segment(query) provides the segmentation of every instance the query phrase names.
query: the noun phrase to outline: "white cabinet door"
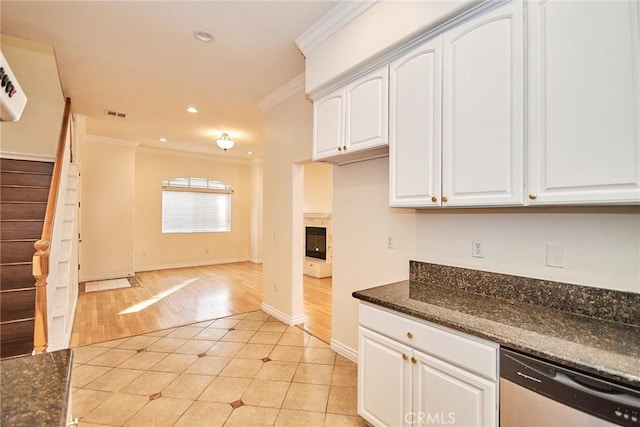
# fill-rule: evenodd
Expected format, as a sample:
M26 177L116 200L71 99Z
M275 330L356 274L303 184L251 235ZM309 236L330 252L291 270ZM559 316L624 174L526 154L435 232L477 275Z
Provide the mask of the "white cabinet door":
M341 153L344 145L344 90L340 89L325 96L319 99L314 102L314 110L313 125L314 129L313 148L313 159L317 160L332 157Z
M382 69L368 75L348 85L345 89L346 121L346 145L344 149L350 151L355 151L388 145L388 67L386 66Z
M410 347L387 338L366 328L360 327L359 332L358 389L358 413L371 424L377 426L401 426L410 425L410 421L405 418L411 410L411 365L408 359L411 351Z
M441 189L441 64L442 37L436 37L410 52L390 65L389 126L390 188L390 205L399 207L404 206L439 206Z
M418 351L414 351L411 359L413 366L413 402L412 417L414 417L414 425L449 425L472 426L498 426L497 407L497 389L495 383L477 376L457 367Z
M444 33L443 72L443 165L442 206L499 205L517 205L523 203L523 180L524 176L523 101L524 88L523 71L523 28L522 1L515 1L483 14Z
M640 201L640 33L637 1L600 1L596 2L532 1L528 7L529 87L528 184L529 204L623 203Z

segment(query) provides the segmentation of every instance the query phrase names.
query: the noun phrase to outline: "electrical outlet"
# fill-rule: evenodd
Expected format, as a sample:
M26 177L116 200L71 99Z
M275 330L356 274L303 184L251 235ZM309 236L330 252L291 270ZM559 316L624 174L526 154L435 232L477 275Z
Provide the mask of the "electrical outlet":
M472 241L472 256L476 258L484 258L483 245L484 244L480 241Z
M392 236L388 236L387 238L387 242L386 247L390 249L392 249L394 248L393 243L393 238Z

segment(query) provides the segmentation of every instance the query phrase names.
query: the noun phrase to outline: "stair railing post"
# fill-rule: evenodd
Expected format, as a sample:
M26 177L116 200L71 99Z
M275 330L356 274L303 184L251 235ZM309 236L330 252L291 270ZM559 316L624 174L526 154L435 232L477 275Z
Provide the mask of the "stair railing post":
M45 240L38 240L34 245L36 252L33 257L33 275L36 280L36 299L34 327L34 353L41 353L45 352L48 345L47 297L47 280L49 272L49 253L50 243Z

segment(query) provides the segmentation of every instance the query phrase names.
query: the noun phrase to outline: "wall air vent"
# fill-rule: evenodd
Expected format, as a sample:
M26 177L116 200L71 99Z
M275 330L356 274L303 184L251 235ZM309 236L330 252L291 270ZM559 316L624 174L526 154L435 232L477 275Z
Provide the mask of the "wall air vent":
M0 54L0 121L18 121L24 110L27 100L26 96L23 91L1 51Z
M126 118L127 114L126 113L118 112L110 110L105 110L105 115L110 116L121 118Z

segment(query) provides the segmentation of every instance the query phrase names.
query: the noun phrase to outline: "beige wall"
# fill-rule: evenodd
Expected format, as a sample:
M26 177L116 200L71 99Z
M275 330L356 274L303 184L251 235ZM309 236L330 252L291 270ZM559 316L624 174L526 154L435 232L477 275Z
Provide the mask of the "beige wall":
M333 166L325 163L314 162L304 164L304 197L303 208L304 212L313 213L331 213L333 202Z
M263 166L262 161L251 163L252 206L251 211L251 261L255 263L262 263L263 239Z
M302 298L302 278L303 256L301 249L303 245L303 214L304 170L301 162L311 160L312 134L312 105L301 90L265 112L264 157L264 215L263 272L264 276L263 307L274 310L284 321L299 322L303 317Z
M11 68L27 97L27 103L21 119L16 122L1 122L0 155L4 157L15 157L20 158L26 155L29 159L40 160L53 160L55 153L60 132L64 108L64 96L61 87L53 47L5 35L1 35L1 42L2 51Z
M250 256L250 248L252 193L250 167L246 162L232 162L199 155L193 155L140 148L136 153L135 166L136 171L135 184L135 267L137 271L248 260ZM163 180L178 177L201 177L221 181L231 185L234 191L232 198L232 231L221 233L185 233L163 234L161 230L162 221L161 184Z
M82 240L80 244L80 281L125 277L134 273L134 216L135 166L135 144L111 144L91 142L81 139L82 162L80 166L80 199L81 203L80 214L80 232Z

